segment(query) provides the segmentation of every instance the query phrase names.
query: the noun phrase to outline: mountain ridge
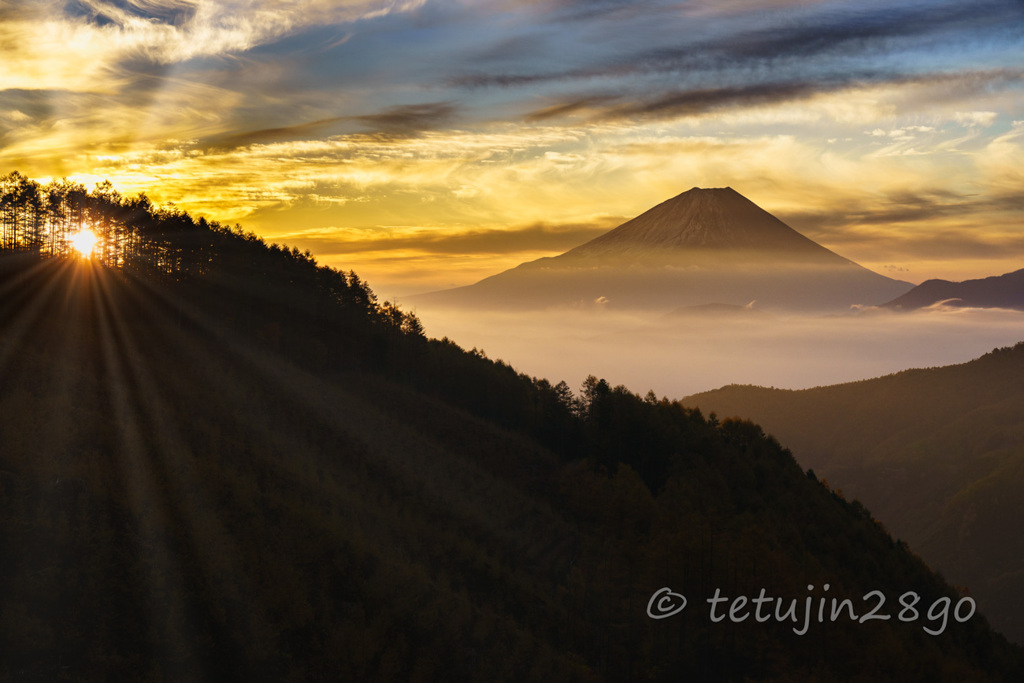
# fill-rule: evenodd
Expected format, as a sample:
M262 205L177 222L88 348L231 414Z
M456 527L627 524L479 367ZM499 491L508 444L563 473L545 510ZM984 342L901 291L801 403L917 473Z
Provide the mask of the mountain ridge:
M802 235L730 187L720 188L701 188L695 187L657 205L606 233L553 258L562 259L597 257L612 252L620 253L631 248L645 250L707 250L734 249L772 252L783 256L834 260L838 263L852 263Z
M800 390L732 385L686 397L681 402L723 415L753 419L790 447L799 462L866 504L894 533L906 540L949 579L968 586L991 616L994 625L1018 642L1024 642L1024 620L1016 607L1024 598L1023 544L999 531L1024 519L1024 506L1018 494L1024 479L1024 342L1013 347L995 350L966 363L933 368L911 369L877 378Z
M1024 310L1024 268L1013 272L991 277L966 280L957 282L941 279L931 279L926 281L899 297L886 303L881 307L899 310L914 310L942 303L957 307L1006 308Z

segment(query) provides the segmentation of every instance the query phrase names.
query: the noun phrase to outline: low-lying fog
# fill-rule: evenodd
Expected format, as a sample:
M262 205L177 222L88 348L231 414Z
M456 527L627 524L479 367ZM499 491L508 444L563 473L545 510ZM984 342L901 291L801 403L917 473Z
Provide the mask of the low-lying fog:
M912 313L897 313L873 309L830 317L791 316L750 311L723 313L709 311L678 314L623 314L605 310L589 311L567 310L523 313L472 312L419 307L417 311L430 337L449 337L465 349L482 348L490 358L505 360L519 371L555 382L565 379L576 392L589 373L644 395L651 388L660 396L675 398L733 383L797 389L871 378L911 368L963 363L996 348L1024 340L1024 313L1013 310L934 308Z

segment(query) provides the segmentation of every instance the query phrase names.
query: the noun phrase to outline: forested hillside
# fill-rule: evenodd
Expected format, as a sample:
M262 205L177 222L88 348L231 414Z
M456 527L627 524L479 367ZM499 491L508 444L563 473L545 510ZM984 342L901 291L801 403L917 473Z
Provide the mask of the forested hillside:
M997 349L970 363L940 368L912 370L873 380L798 391L733 386L683 399L685 403L725 415L740 415L754 419L792 448L799 462L866 503L894 534L908 541L929 563L956 584L969 587L997 628L1018 642L1024 642L1024 539L1015 531L1024 521L1024 503L1019 492L1024 488L1024 342L1012 348Z
M803 472L787 451L750 421L713 419L676 402L637 395L592 377L577 393L424 334L416 317L377 300L357 275L319 266L311 255L266 244L252 235L115 194L109 187L81 193L82 223L101 240L91 260L73 254L56 195L21 177L6 176L3 187L4 250L0 257L0 591L0 677L16 680L864 680L1021 680L1024 657L902 543L894 542L859 503L849 502ZM713 620L708 601L717 590L728 597L768 595L768 619L750 607L746 618ZM683 613L657 621L648 615L668 604L650 597L665 586L688 597ZM829 617L833 602L845 599L856 616ZM864 618L882 597L888 620Z

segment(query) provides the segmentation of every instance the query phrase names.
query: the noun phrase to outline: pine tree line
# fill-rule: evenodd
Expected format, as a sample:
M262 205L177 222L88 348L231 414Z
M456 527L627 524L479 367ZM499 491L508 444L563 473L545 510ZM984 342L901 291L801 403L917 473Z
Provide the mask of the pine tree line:
M143 192L133 197L120 194L108 180L97 184L91 192L80 184L64 179L43 185L16 171L0 177L0 254L25 256L34 259L77 257L72 238L88 229L97 237L91 258L98 264L132 275L158 276L178 280L200 279L229 286L242 280L252 283L271 282L290 286L290 295L300 299L314 293L314 298L331 308L338 307L369 322L416 336L423 336L423 326L415 315L390 302L379 303L373 291L352 271L346 273L317 263L311 252L268 243L249 231L194 216L172 205L157 208Z

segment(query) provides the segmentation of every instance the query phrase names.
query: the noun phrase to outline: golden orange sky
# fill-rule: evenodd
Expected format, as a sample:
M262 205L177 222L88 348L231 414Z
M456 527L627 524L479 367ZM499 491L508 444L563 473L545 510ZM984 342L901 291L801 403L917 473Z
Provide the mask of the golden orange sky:
M732 187L819 243L878 272L916 283L931 277L965 280L1024 268L1024 10L1018 1L830 2L772 0L746 3L532 0L366 2L155 0L78 0L60 6L15 1L0 8L0 171L17 170L41 181L65 176L90 186L107 178L124 193L146 192L156 203L173 202L195 214L244 226L269 239L313 250L321 263L358 271L384 298L466 284L526 260L560 253L691 187Z

